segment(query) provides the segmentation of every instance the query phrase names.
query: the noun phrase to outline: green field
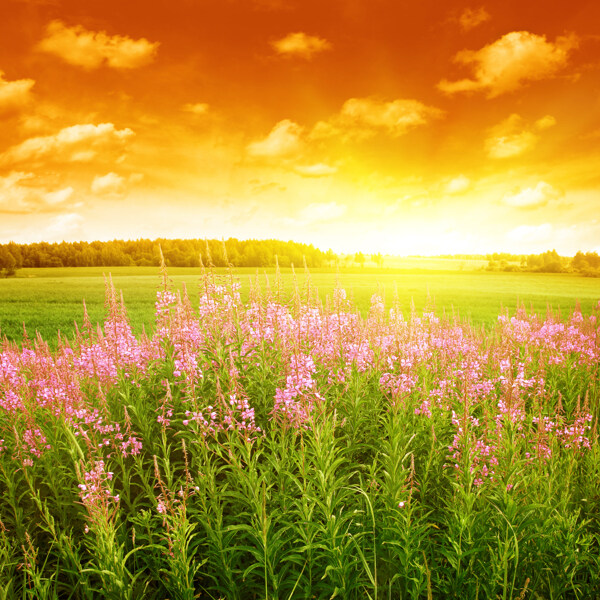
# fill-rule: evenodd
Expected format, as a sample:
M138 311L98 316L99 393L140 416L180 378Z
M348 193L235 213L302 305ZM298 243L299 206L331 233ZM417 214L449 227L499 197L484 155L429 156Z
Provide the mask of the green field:
M403 268L360 268L335 270L329 269L313 269L309 275L311 283L324 303L338 281L363 313L368 311L371 296L380 289L385 293L386 304L390 306L396 294L403 312L408 315L412 302L419 311L431 300L438 312L452 313L469 320L475 325L490 326L505 307L512 314L521 304L542 314L550 307L567 315L579 301L583 313L591 313L600 298L600 280L567 274L506 273L462 269L464 261L451 261L443 259L408 259ZM10 340L21 341L24 323L30 337L37 331L53 346L59 330L68 337L73 335L75 322L82 324L84 298L92 323L101 322L104 317L104 274L111 274L115 287L122 292L126 307L136 333L153 328L155 294L160 284L159 269L152 267L97 267L93 268L66 268L22 269L15 278L0 279L0 332ZM202 270L195 268L171 268L168 275L178 289L185 283L193 305L197 302ZM258 281L264 290L267 281L273 291L276 285L274 269L258 270L250 269L236 269L234 276L242 283L242 298L246 299L252 282ZM297 270L295 277L290 269L281 269L281 291L284 297L291 297L295 284L302 295L306 289L306 273ZM214 276L226 283L229 278L228 271L216 268Z
M159 295L159 324L154 336L134 338L112 296L104 336L85 335L70 348L0 346L0 600L163 600L452 599L555 600L600 599L600 448L597 424L600 416L600 323L592 316L547 321L528 314L483 329L429 315L421 319L387 319L379 301L366 319L359 316L379 282L390 296L395 283L403 306L424 303L428 287L440 307L453 304L485 324L502 303L515 306L517 301L568 303L597 293L596 281L566 277L448 272L357 272L342 272L340 280L363 304L337 301L332 312L290 295L294 275L283 273L281 302L244 304L211 284L197 312L168 293ZM101 279L90 271L1 282L5 292L20 293L31 315L52 332L52 317L73 318L80 295L94 296L93 310L102 315ZM151 317L157 273L114 272L137 322ZM336 274L315 271L310 277L323 293L330 291ZM174 272L172 277L196 290L197 274ZM246 292L250 274L242 273Z

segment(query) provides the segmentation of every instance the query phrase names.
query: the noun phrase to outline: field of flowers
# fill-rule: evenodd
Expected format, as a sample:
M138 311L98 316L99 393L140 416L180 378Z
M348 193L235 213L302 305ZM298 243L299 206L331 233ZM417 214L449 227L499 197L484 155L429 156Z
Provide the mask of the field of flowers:
M491 331L477 329L427 310L404 317L397 302L386 308L380 295L374 294L368 316L362 317L339 286L324 307L309 283L284 298L277 276L270 289L253 289L247 302L242 302L235 277L219 278L209 270L202 279L198 306L192 306L185 293L174 293L166 277L157 295L155 327L151 335L133 336L123 303L109 280L103 328L84 320L74 341L61 340L53 352L42 339L26 340L21 348L6 340L0 347L0 598L130 599L453 598L600 598L600 449L597 426L599 412L600 304L591 316L575 311L568 319L519 312L513 318L501 314Z

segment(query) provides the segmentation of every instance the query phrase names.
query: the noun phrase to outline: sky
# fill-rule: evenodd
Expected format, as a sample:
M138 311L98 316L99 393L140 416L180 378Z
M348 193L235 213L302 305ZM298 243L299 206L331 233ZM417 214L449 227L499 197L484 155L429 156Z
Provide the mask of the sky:
M563 255L600 249L600 4L596 0L563 2L498 0L456 2L387 0L85 0L1 0L0 37L0 242L68 241L155 238L219 238L295 240L338 252L380 252L388 254L539 253L553 248Z

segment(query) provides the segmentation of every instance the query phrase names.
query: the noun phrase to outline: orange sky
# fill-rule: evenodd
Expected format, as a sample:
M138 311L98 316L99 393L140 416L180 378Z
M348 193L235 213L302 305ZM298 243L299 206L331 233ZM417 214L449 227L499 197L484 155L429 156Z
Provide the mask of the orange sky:
M539 252L554 248L563 254L600 248L600 4L596 0L564 2L497 0L482 3L384 0L177 0L148 2L107 0L2 0L0 27L0 242L129 239L144 237L273 238L309 242L326 249L407 254L469 253L494 251Z

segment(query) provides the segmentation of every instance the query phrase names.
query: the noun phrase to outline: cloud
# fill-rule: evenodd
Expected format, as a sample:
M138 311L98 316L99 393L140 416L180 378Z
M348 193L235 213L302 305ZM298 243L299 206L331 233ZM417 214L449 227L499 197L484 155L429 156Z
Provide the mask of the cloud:
M74 192L73 188L71 186L52 192L44 193L43 197L46 203L50 205L55 205L62 204L72 197Z
M36 81L30 79L23 79L11 81L4 80L4 72L0 70L0 115L8 113L21 108L31 100L31 89Z
M49 226L47 227L46 232L48 235L56 239L60 239L71 235L80 230L85 218L77 213L67 213L56 216L52 219Z
M150 42L144 38L136 40L126 36L116 35L110 36L105 31L96 32L88 30L79 24L70 28L59 20L54 20L47 26L46 35L36 47L40 50L58 56L68 63L77 66L87 69L95 69L105 65L117 69L128 69L141 67L153 61L159 44Z
M254 157L261 158L272 158L285 157L296 153L301 150L303 143L301 137L304 128L289 120L282 120L276 124L266 138L248 144L247 149L248 154Z
M538 136L531 131L523 129L523 121L519 115L513 114L504 121L490 130L490 134L485 142L485 148L487 153L490 158L498 159L511 157L519 155L532 148L538 142Z
M445 187L446 193L451 194L459 194L467 190L471 185L471 180L462 174L450 180Z
M552 115L547 115L535 121L535 126L538 130L542 131L554 126L556 124L556 120Z
M309 223L329 221L337 219L341 217L346 213L347 207L344 205L340 205L335 202L331 202L327 203L311 203L302 210L300 214L302 221Z
M316 54L331 48L331 44L325 39L314 36L308 35L302 32L291 33L281 39L271 42L271 44L278 54L289 57L297 57L306 59L310 59Z
M209 109L209 105L206 103L188 103L183 106L183 111L190 112L196 115L205 115Z
M88 124L80 124L62 129L57 134L30 138L0 154L0 165L14 164L45 159L69 161L90 161L95 157L98 150L110 148L121 148L125 142L134 135L133 131L127 128L118 131L112 123L103 123L98 125Z
M304 177L314 177L312 178L334 175L337 171L337 167L330 166L324 163L316 163L318 164L306 165L298 165L294 167L294 171L298 174Z
M455 55L455 62L473 67L473 79L464 79L456 81L441 80L437 88L448 94L475 91L486 91L489 99L516 89L526 81L533 81L550 77L566 65L571 50L577 46L578 40L576 36L558 37L554 43L546 41L546 37L525 31L510 32L492 43L476 51L464 50Z
M382 132L394 137L398 137L415 127L425 124L432 119L441 117L444 113L440 110L426 105L414 99L398 99L388 102L373 98L351 98L344 103L339 113L327 121L317 122L311 133L311 138L316 139L335 136L342 136L347 139L366 139Z
M501 159L517 156L533 148L539 140L539 135L535 132L544 130L553 126L556 121L551 115L547 115L535 122L533 126L529 126L518 114L512 114L506 119L489 130L488 135L485 141L485 148L486 152L490 158Z
M468 8L463 10L458 19L460 26L464 31L468 31L487 21L491 18L489 14L483 6L476 9Z
M31 198L33 193L29 187L21 185L21 182L31 179L35 176L31 173L19 172L12 172L7 176L0 176L0 213L13 212L24 212L29 211L32 206Z
M553 229L552 225L548 223L537 225L521 225L514 228L507 233L506 236L511 242L526 242L530 244L541 242L552 242L553 234Z
M254 179L249 182L251 186L251 193L255 195L266 194L273 192L278 193L286 192L287 188L285 186L277 182L263 182L259 180Z
M96 176L93 180L91 186L91 190L94 194L115 196L119 196L123 194L125 190L125 179L121 176L113 172L111 172L103 176Z
M399 99L387 102L373 98L351 98L344 103L339 113L335 114L327 121L319 121L306 136L303 127L290 120L283 120L277 123L265 138L248 144L246 148L248 155L258 158L285 158L297 154L303 150L306 142L312 142L334 137L347 141L368 139L382 132L392 137L399 137L411 129L443 115L443 111L426 105L416 100L406 99ZM318 177L333 174L337 169L322 163L294 167L295 172L306 177Z
M92 111L86 110L87 106L81 105L82 111L74 111L73 107L67 108L61 105L48 101L42 100L36 97L35 102L29 110L22 112L19 116L19 132L24 138L45 135L49 135L55 132L66 123L71 122L89 122L96 117L96 113Z
M33 173L14 171L5 176L0 176L0 213L28 213L54 211L64 207L73 196L75 190L71 187L50 191L43 185L39 183Z
M551 201L562 197L565 193L542 181L533 188L526 188L514 194L508 194L503 197L502 201L505 205L517 208L528 209L533 209L542 207L546 205Z

